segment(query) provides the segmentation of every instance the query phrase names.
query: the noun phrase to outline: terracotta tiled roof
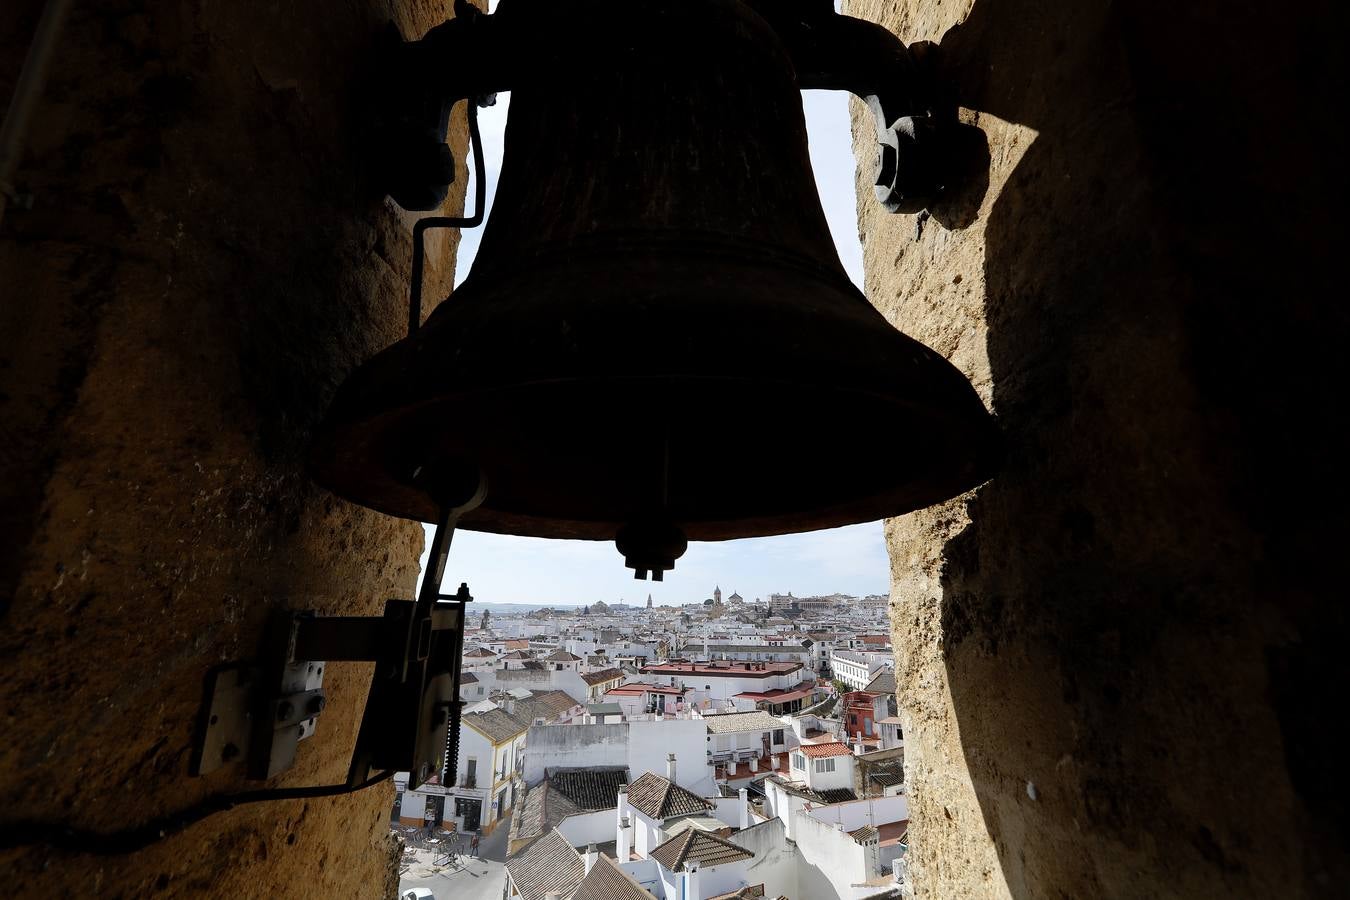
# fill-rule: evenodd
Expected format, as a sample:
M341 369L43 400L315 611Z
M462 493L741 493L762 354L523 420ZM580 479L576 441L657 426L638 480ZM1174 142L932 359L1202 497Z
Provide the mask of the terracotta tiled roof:
M866 686L865 690L875 693L882 694L892 694L896 693L896 684L894 672L887 669L880 669Z
M703 720L709 733L718 734L746 731L765 731L785 729L784 723L761 710L747 712L705 716Z
M640 671L645 674L655 674L712 677L759 678L765 679L779 675L791 674L802 669L804 664L797 662L785 662L767 661L754 663L755 668L746 670L744 662L732 661L703 662L698 663L668 661L663 663L645 664Z
M718 895L708 898L708 900L756 900L765 896L765 888L763 883L756 885L743 887L735 891Z
M581 808L587 810L613 809L616 805L619 788L629 781L629 773L627 767L605 767L599 768L554 769L549 772L548 779L556 791Z
M549 720L560 716L574 707L581 705L581 701L561 690L532 690L530 698L516 701L513 715L531 725L538 718Z
M714 808L714 804L661 776L647 772L629 786L628 801L633 807L651 819L662 821L673 816L696 814Z
M623 674L618 668L609 668L597 672L589 673L583 673L581 677L589 687L608 681L623 678Z
M711 653L763 653L774 654L778 653L795 654L806 654L810 652L809 648L802 646L799 638L794 638L794 643L787 645L744 644L710 644L707 650Z
M848 746L840 742L832 742L811 744L809 743L800 745L799 751L809 758L822 758L852 755Z
M582 880L571 900L653 900L653 895L646 890L607 856L602 854Z
M902 784L904 780L902 771L884 769L877 771L870 771L868 774L868 779L884 787L882 788Z
M547 779L530 788L513 817L511 827L511 841L513 845L517 841L532 841L546 834L567 817L585 811L556 791Z
M878 838L879 833L876 828L865 825L847 833L858 843L865 843L866 841Z
M616 807L618 788L628 781L628 770L623 767L603 767L599 768L550 770L547 778L530 788L512 821L511 840L513 846L519 841L531 841L545 834L569 816Z
M584 862L580 854L554 829L541 837L527 848L507 861L506 870L516 889L525 900L545 900L548 894L555 892L564 897L570 897L584 878Z
M557 650L544 657L545 661L558 662L577 662L581 661L581 657L575 655L569 652L562 650Z
M792 795L810 800L814 803L829 805L836 803L852 801L859 799L853 790L844 788L816 791L807 787L805 783L798 781L793 781L779 774L771 774L764 780L773 782Z
M821 801L828 805L839 803L854 801L858 799L856 794L852 789L846 788L840 788L812 792L819 797Z
M469 713L462 716L462 721L482 734L495 744L503 742L525 732L528 728L528 724L518 719L501 709L494 709L481 712Z
M498 655L490 650L480 646L464 652L463 656L467 658L473 658L494 657Z
M501 659L513 661L522 660L531 660L535 658L527 650L516 650L502 656Z
M713 866L753 858L753 853L723 838L695 829L690 829L662 844L650 852L649 856L669 871L677 871L687 861L697 862L702 866Z
M774 689L763 692L744 692L734 695L739 699L744 699L756 702L785 703L795 699L803 699L812 696L816 689L814 682L804 682L793 688L787 689Z
M607 693L623 696L639 696L645 693L651 693L678 696L683 696L688 690L665 685L655 685L642 682L626 682L620 686L610 689Z

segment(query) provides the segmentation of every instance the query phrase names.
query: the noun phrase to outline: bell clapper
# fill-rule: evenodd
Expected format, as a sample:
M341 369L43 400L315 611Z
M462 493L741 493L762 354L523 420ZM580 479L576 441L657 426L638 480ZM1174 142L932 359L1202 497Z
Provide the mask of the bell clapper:
M673 569L675 561L686 551L688 544L687 534L670 520L669 505L671 457L669 425L662 425L660 434L661 454L655 494L655 511L639 521L630 523L619 529L615 539L616 547L625 557L625 564L634 570L634 579L643 580L663 581L664 572Z
M646 580L649 574L654 581L663 581L663 572L673 569L675 561L686 551L688 544L687 537L682 529L672 523L660 521L633 522L620 528L615 539L616 547L624 556L626 565L635 570L635 579Z

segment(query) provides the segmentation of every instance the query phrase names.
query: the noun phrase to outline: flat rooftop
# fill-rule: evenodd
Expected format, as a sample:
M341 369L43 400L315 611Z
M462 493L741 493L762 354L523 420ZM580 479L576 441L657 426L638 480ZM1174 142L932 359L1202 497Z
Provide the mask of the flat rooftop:
M694 675L718 677L761 678L789 674L803 669L803 664L798 662L758 662L718 661L716 662L673 662L644 665L640 670L643 674Z

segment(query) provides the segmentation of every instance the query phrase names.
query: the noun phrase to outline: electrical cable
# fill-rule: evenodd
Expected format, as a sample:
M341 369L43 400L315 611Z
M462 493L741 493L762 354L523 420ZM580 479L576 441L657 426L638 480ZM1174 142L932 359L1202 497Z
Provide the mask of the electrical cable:
M46 845L60 850L107 856L129 854L178 833L212 815L243 805L261 802L338 796L356 792L392 778L391 769L355 785L343 784L258 790L219 795L193 807L155 819L135 827L113 832L96 832L53 823L23 821L0 824L0 851L29 846ZM414 223L412 273L410 291L409 334L420 328L422 281L425 253L423 234L429 228L452 227L476 227L482 223L485 212L486 184L485 163L477 114L478 98L468 98L466 110L474 165L475 186L474 213L466 217L426 216Z
M105 856L130 854L173 835L210 816L242 805L268 801L330 797L354 793L389 779L394 773L388 770L355 785L339 784L289 788L266 789L218 795L190 808L155 819L135 827L113 832L96 832L53 823L19 822L0 824L0 851L35 845L46 845L59 850Z
M0 124L0 219L3 219L9 201L18 197L11 179L20 162L25 134L34 109L41 95L48 70L67 16L73 0L49 0L44 7L31 45L20 70L11 101ZM26 204L31 206L31 196Z

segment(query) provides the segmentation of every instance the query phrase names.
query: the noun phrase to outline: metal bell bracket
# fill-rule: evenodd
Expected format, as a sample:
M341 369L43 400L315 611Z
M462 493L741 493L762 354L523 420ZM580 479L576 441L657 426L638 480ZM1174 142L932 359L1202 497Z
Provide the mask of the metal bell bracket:
M322 687L324 670L330 662L364 661L377 663L346 783L360 786L375 771L408 771L413 788L442 773L458 732L460 663L466 603L472 600L466 584L451 596L439 593L456 521L481 503L485 494L480 480L456 501L448 502L434 534L429 565L416 601L389 600L382 616L326 617L309 612L281 614L270 628L258 660L221 665L209 673L190 770L192 775L206 775L232 762L243 761L249 778L270 779L291 767L300 741L312 736L327 699Z
M877 198L890 212L917 213L929 206L945 188L942 164L946 154L950 126L957 124L956 108L943 97L935 76L938 46L926 41L907 46L894 34L878 24L836 13L831 0L744 0L778 31L796 67L798 82L803 89L846 90L862 99L873 114L879 146L875 191Z
M931 205L944 189L944 166L951 127L957 124L956 107L944 96L935 76L938 46L925 41L908 46L881 25L834 12L832 0L742 0L776 30L793 61L801 89L845 90L864 100L874 117L879 145L875 190L878 200L891 212L917 213ZM395 144L389 148L386 177L389 194L407 210L429 210L439 207L453 178L453 161L446 146L449 110L459 99L488 98L509 88L532 63L531 42L548 38L531 33L529 15L506 3L497 14L484 14L465 0L455 0L456 17L430 30L420 41L394 42L384 50L379 70L390 87L378 91L380 133Z

